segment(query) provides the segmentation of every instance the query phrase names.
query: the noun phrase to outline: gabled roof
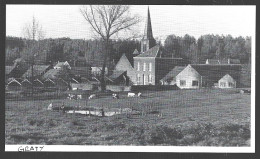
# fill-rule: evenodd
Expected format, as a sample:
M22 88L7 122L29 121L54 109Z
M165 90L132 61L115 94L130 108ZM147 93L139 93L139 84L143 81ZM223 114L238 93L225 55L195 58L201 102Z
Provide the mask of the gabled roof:
M185 66L175 66L166 76L161 79L162 81L166 81L174 78L183 70L185 69Z
M120 71L118 70L124 71L128 70L130 69L128 68L133 69L133 67L129 60L128 59L125 54L123 54L117 63L115 67L115 70Z
M235 81L232 76L231 76L228 74L227 74L220 79L220 80L231 81Z
M46 79L50 78L51 79L55 79L56 78L56 74L57 76L61 70L57 69L51 69L49 70L45 73L43 77Z
M117 79L119 77L124 73L127 71L114 71L112 75L109 76L109 79L113 80L113 81Z
M161 46L157 45L153 47L146 51L147 52L142 53L135 57L133 58L140 57L157 57L160 49L160 47Z
M5 74L7 75L11 73L11 71L16 67L12 66L5 66Z
M34 76L38 76L43 74L41 73L43 73L51 66L47 65L35 65L34 64L33 69ZM31 77L32 73L31 66L23 75L23 77Z
M66 61L64 62L58 62L54 67L54 68L57 67L62 67L67 65L67 67L68 65L70 69L70 66L68 62Z

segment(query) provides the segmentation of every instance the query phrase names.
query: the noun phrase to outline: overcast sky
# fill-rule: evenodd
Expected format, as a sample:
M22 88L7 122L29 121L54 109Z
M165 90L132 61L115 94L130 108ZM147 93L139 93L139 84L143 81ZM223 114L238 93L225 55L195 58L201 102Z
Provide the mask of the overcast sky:
M235 37L240 36L251 36L255 34L255 23L256 19L255 17L256 13L255 6L187 6L181 5L177 6L173 5L149 5L151 17L153 33L154 37L160 37L163 41L167 35L174 34L180 36L187 34L191 35L197 38L201 35L210 34L221 34L225 35L230 34ZM74 39L84 38L87 39L94 37L87 23L84 19L79 10L81 6L77 5L7 5L6 10L6 35L11 36L22 36L22 29L25 24L32 21L33 14L38 19L44 30L46 38L68 37ZM131 8L131 13L138 14L143 20L139 25L135 27L137 33L142 34L145 26L145 22L147 15L147 9L148 5L133 5Z

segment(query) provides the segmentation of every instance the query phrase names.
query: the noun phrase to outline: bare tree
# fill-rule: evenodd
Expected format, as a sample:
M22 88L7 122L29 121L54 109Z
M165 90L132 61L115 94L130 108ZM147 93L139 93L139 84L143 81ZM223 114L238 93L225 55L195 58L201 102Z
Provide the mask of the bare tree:
M40 25L38 20L33 16L32 21L32 22L25 24L22 31L24 38L28 40L25 41L27 41L26 46L23 52L24 52L24 56L23 58L30 64L31 68L31 80L33 83L34 77L34 71L35 57L39 55L40 45L39 40L45 39L44 38L44 33L41 25ZM34 91L33 85L32 83L32 95Z
M91 27L94 31L94 33L104 41L105 47L105 52L101 73L101 88L102 92L106 88L105 81L105 69L107 64L107 60L110 53L109 50L109 44L112 37L113 36L117 35L120 31L124 30L126 30L124 31L131 30L132 26L133 26L140 22L140 18L136 15L132 16L130 13L130 6L124 5L91 5L89 6L85 6L80 9L81 14L84 16L85 20L89 23Z

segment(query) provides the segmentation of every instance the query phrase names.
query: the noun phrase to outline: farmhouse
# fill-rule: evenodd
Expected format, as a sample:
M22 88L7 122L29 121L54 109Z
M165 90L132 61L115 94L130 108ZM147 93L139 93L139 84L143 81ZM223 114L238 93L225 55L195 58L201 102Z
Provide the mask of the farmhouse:
M218 87L221 88L236 88L236 81L228 74L227 74L221 78L218 82Z
M176 83L179 88L184 89L195 89L203 87L212 87L217 84L222 77L227 74L231 75L234 79L234 81L239 81L239 74L241 67L241 65L230 65L232 64L226 65L222 65L216 64L218 65L201 64L198 64L196 65L189 65L182 71L176 76Z

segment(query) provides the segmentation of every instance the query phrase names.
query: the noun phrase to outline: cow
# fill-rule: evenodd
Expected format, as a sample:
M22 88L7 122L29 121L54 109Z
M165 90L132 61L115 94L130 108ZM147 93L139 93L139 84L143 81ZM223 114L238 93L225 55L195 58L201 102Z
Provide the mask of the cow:
M112 93L112 97L115 99L119 99L119 98L118 94L114 93L113 95Z
M140 98L142 95L142 93L140 92L136 95Z
M77 99L82 99L82 95L77 95Z
M89 99L92 99L96 97L96 96L97 95L93 94L89 96Z
M128 95L128 97L135 97L135 93L133 93L129 92Z
M53 108L52 103L48 106L47 110L52 110Z

